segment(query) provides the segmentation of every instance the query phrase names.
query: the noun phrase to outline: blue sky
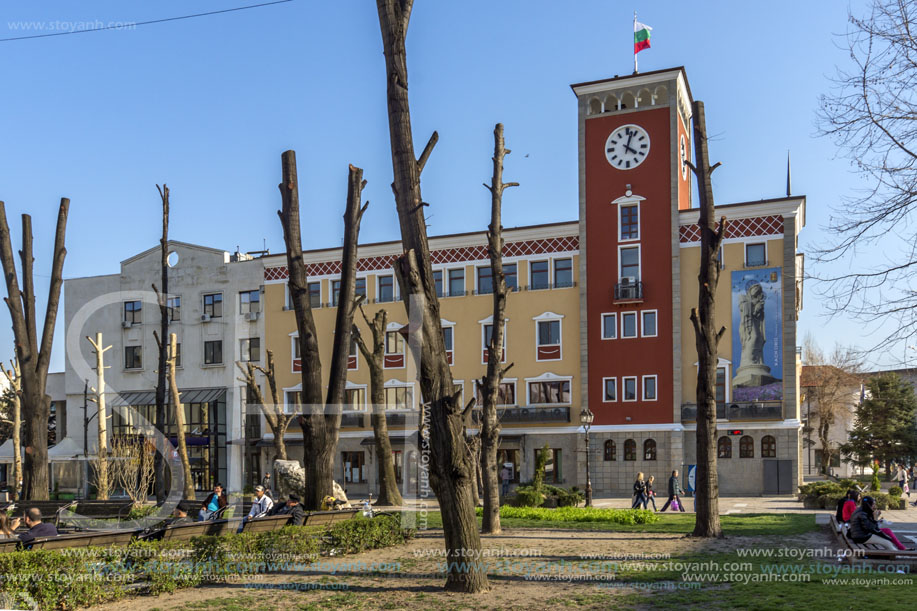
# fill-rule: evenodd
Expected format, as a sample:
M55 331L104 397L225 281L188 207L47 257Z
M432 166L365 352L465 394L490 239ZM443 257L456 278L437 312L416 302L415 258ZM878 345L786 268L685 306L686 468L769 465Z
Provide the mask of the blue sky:
M31 212L36 236L36 272L48 274L55 214L60 196L71 197L66 277L117 273L120 261L158 243L160 209L155 183L167 182L172 192L171 238L232 250L283 249L278 216L281 151L297 150L303 218L308 220L307 248L339 245L348 162L364 168L370 207L362 227L362 242L398 238L392 197L383 58L375 4L369 0L297 1L270 7L123 30L0 43L0 73L4 87L0 157L0 191L18 248L20 212ZM568 84L632 73L632 10L653 29L652 48L639 54L641 72L684 65L695 97L705 101L712 160L725 164L713 176L718 204L784 195L787 149L793 153L793 193L808 195L808 224L799 243L804 250L824 240L828 209L862 185L828 139L816 137L815 112L836 65L848 61L837 36L846 30L847 4L836 0L772 1L768 3L580 0L549 2L542 0L416 0L408 41L412 115L418 148L435 128L441 138L423 176L432 234L479 230L487 225L490 197L480 184L490 176L493 123L503 121L512 155L506 161L506 179L521 182L504 200L504 224L510 226L576 219L577 210L576 102ZM242 6L246 0L127 2L122 1L5 3L0 18L0 39L63 27L149 20ZM813 286L808 285L801 327L828 348L837 340L866 344L869 331L848 320L825 321ZM0 345L13 346L6 310L0 321ZM63 368L63 336L58 329L52 371ZM865 1L851 2L854 12L863 13ZM44 295L47 276L36 277Z

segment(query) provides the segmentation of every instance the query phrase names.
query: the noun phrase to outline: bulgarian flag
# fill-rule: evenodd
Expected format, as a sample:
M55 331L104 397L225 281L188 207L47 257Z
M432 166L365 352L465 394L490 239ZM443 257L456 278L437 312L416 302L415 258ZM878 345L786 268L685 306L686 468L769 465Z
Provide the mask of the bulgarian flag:
M635 56L639 52L650 47L651 27L636 21L636 18L634 21L634 52Z

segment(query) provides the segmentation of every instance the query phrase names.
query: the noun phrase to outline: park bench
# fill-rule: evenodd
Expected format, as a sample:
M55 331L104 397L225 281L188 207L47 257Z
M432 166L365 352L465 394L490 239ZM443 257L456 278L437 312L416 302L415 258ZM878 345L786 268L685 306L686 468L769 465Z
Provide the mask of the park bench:
M95 531L36 538L30 544L26 545L27 549L38 550L48 550L87 547L91 546L98 547L110 547L115 546L122 547L128 545L139 532L138 530L117 530L115 531Z
M0 553L14 551L18 548L19 541L17 537L13 539L8 539L0 541Z
M279 515L259 517L246 521L242 531L244 533L252 533L269 532L280 529L289 524L291 517L288 513Z
M242 519L221 519L207 522L211 526L210 527L206 534L213 536L220 536L235 533Z
M360 511L359 509L346 509L342 510L319 511L308 513L303 524L305 526L328 526L334 523L354 518Z
M855 561L861 561L865 559L893 562L917 563L917 551L903 550L891 550L875 544L862 544L854 542L847 536L846 529L838 530L838 524L833 514L830 518L830 526L843 548L847 551L845 561L851 564Z

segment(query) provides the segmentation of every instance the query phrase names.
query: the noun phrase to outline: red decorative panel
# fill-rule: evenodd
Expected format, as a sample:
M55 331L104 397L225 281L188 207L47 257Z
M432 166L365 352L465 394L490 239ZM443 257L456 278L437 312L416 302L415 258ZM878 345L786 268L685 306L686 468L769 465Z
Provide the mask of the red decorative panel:
M453 351L451 350L447 350L446 353L447 358L447 362L451 367L453 364Z
M546 345L537 347L537 360L557 360L561 358L561 349L560 345Z
M489 360L489 350L485 348L482 352L482 360L484 364L487 364ZM502 350L501 357L501 362L505 362L506 358L505 349Z
M390 355L384 355L384 368L402 368L405 366L404 361L404 354L394 354Z
M349 355L348 358L348 370L358 370L358 357L355 355Z
M301 359L299 358L294 358L293 361L293 365L292 369L294 373L299 372L301 372Z
M744 218L727 220L725 230L725 239L771 235L778 235L783 233L784 229L783 217L778 215ZM698 224L692 224L679 226L679 243L700 242L700 228Z

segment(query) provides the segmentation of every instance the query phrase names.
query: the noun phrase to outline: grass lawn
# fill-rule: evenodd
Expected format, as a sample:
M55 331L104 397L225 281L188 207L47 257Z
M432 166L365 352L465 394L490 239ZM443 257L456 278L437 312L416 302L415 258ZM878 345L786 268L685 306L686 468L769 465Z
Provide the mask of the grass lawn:
M594 530L620 532L636 532L686 534L693 530L695 522L694 514L666 513L659 515L660 521L652 524L628 525L592 522L574 522L509 518L501 518L501 525L507 528L548 528L582 530ZM720 516L725 535L742 536L795 535L805 533L816 529L814 514L734 514ZM442 528L442 520L439 512L428 512L427 517L427 528ZM479 525L482 520L478 518Z

